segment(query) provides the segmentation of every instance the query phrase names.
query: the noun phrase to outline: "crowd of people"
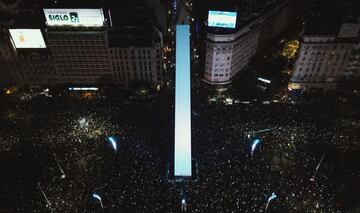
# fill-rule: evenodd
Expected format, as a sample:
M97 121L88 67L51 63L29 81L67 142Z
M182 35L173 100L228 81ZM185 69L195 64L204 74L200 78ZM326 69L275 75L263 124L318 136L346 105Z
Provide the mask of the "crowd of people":
M161 96L157 98L126 101L114 98L101 98L90 100L80 100L72 98L38 98L24 102L14 102L12 108L4 110L0 130L0 140L3 176L1 200L7 201L0 208L1 212L25 212L30 209L34 212L239 212L346 212L350 211L337 196L333 178L331 159L333 153L344 154L360 149L358 132L360 127L356 121L359 117L359 112L346 103L333 102L329 103L311 102L297 104L275 103L268 105L236 105L210 104L203 101L193 100L192 131L193 179L180 182L171 179L171 166L174 153L174 104L172 98ZM111 136L116 139L117 149L111 146L108 139ZM253 153L250 152L255 139L261 140ZM100 196L102 204L92 196L93 192ZM12 177L24 169L18 179ZM13 167L4 161L13 160ZM351 171L355 175L359 175L360 171ZM342 109L347 106L346 114ZM273 199L269 199L272 195L277 195Z

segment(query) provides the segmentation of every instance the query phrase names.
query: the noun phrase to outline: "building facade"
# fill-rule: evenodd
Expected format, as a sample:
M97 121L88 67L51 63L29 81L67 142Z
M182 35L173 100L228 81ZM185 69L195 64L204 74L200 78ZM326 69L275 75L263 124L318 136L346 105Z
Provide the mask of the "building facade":
M226 84L230 83L233 78L249 63L250 59L254 56L256 52L259 39L260 31L258 30L253 30L249 32L248 29L244 29L231 36L229 35L215 35L209 34L207 35L206 48L205 73L204 80L211 84Z
M0 69L0 79L1 79L0 83L4 85L12 85L21 84L23 80L23 74L21 73L21 69L19 65L13 48L10 42L10 39L9 34L7 29L4 29L0 31L0 64L1 64Z
M33 7L34 5L29 1L15 0L13 1L5 1L7 2L0 1L0 29L1 27L0 36L0 84L7 85L49 85L54 83L55 71L52 57L48 50L49 49L23 48L16 48L8 29L13 29L17 28L22 29L40 29L39 24L34 17L36 16Z
M297 58L292 76L290 80L291 83L295 83L304 90L313 89L335 89L337 85L338 79L342 76L354 44L350 42L345 42L340 40L335 36L312 36L308 35L303 37L300 46L299 53Z
M150 82L156 84L160 84L162 80L162 46L157 42L154 46L148 47L110 47L112 65L114 72L114 80L117 84L121 84L127 88L131 82Z
M156 5L144 4L144 1L134 0L129 0L119 6L114 5L112 11L112 26L109 30L109 47L114 75L114 83L122 86L126 88L137 85L157 85L162 83L163 77L163 35L166 30L166 23L163 21L167 19L161 18L165 9L158 1ZM154 1L145 1L150 3Z
M342 74L342 80L347 81L345 80L356 81L360 81L360 42L357 42L353 47L349 57L347 61L347 63L343 73Z
M6 15L1 16L0 23L2 28L0 35L0 85L10 86L14 85L21 86L44 86L48 87L60 85L97 85L112 84L123 85L127 88L133 81L140 81L158 85L163 79L163 38L162 38L164 23L158 23L154 11L160 12L161 5L151 9L142 4L129 0L127 7L123 2L113 1L115 5L107 5L103 1L96 5L89 6L89 8L99 8L80 11L85 6L82 2L70 1L64 1L64 5L57 4L52 1L40 5L34 2L27 2L22 9L21 0L16 1L12 4L4 4L0 1L0 16L4 10ZM16 48L11 39L9 29L35 29L41 32L47 48ZM79 16L77 20L72 21L49 19L51 13L58 15L75 13ZM103 19L93 23L85 21L88 16L96 20ZM106 9L106 5L114 8L113 17L111 15L111 11ZM80 8L78 9L62 9L64 8ZM52 8L46 11L42 8ZM117 8L121 10L118 14ZM41 12L44 16L40 17Z
M17 59L18 65L23 75L22 81L22 85L33 86L50 86L56 84L58 81L56 74L56 71L53 58L48 49L42 50L31 50L17 51Z
M207 32L205 44L205 50L204 81L210 84L217 85L223 85L231 83L235 76L241 72L248 64L253 57L279 35L290 22L295 14L296 2L291 0L289 1L285 1L279 4L272 9L254 19L244 26L240 27L236 32L231 33Z
M358 62L359 53L356 46L359 42L360 30L360 18L359 1L348 0L350 1L336 1L330 2L324 1L315 2L310 13L309 18L306 22L304 34L302 37L295 64L290 80L289 89L324 91L337 89L339 85L346 85L348 80L352 81L356 79L358 74Z
M66 28L59 28L53 29L49 27L46 31L46 35L49 48L53 57L56 70L56 78L58 79L58 83L69 84L77 84L81 85L92 84L100 84L104 82L110 82L113 78L113 72L110 59L110 54L108 49L107 32L105 27L93 29L82 29L76 28L72 29Z

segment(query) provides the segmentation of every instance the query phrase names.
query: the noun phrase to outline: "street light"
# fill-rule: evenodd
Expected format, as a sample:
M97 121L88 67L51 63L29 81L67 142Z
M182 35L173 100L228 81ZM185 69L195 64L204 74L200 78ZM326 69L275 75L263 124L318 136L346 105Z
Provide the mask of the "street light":
M261 141L259 139L255 139L252 144L251 151L251 156L253 156L255 149L257 146Z
M322 159L321 157L320 161L317 166L313 175L310 180L311 181L315 181L315 177L318 171L318 170L320 167L322 163L325 156L325 152L322 156Z
M42 188L40 182L38 182L38 185L40 190L44 197L46 201L46 207L50 209L51 211L52 213L53 211L53 209L52 209L50 200L48 198Z
M266 205L265 211L266 213L270 202L278 197L277 196L274 192L273 192L271 196L269 198Z
M112 137L108 137L108 140L110 143L115 152L117 151L117 143L115 138L111 136Z
M186 202L185 198L182 198L181 203L181 208L183 212L185 212L187 208L186 206Z
M53 155L57 164L58 167L61 173L60 179L64 179L66 176L58 161L56 157L56 155L54 152Z
M93 192L92 197L98 200L99 201L102 208L103 209L104 209L101 197L97 194L95 192L94 194Z

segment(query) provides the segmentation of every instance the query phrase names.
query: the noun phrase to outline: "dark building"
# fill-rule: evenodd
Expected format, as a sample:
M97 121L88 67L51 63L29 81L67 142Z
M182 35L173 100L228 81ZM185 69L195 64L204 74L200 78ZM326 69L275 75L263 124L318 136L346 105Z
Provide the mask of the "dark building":
M360 15L359 4L354 1L319 1L314 3L308 18L305 31L300 43L300 47L289 87L294 89L311 90L323 90L336 89L338 85L341 81L348 80L359 77L358 56L357 45L359 41L360 24L359 19Z
M109 29L109 47L111 55L112 65L115 77L115 82L127 87L132 83L141 82L149 82L159 84L162 82L163 74L163 32L166 31L166 25L162 24L158 21L158 17L154 14L154 10L147 5L145 1L141 0L133 1L122 1L120 6L117 1L107 3L109 8L111 8L111 25ZM159 10L164 12L166 9L157 4Z
M1 58L3 66L1 66L0 75L3 84L8 85L49 85L55 83L55 71L52 56L50 53L48 48L17 48L12 37L9 32L9 29L33 29L39 31L39 40L42 40L41 36L43 35L43 28L42 19L39 15L34 1L22 1L3 1L1 5L1 10L6 16L0 21L2 25L2 41L0 46ZM27 41L26 35L24 35L25 44L32 41Z
M163 34L167 29L166 18L162 19L167 10L161 1L142 1L85 1L79 0L75 1L69 0L43 1L22 1L3 1L7 3L0 4L0 23L3 27L1 33L0 55L4 65L0 69L0 81L7 85L52 86L60 84L73 85L90 85L116 83L127 87L131 81L144 81L155 85L162 81L163 69L162 60ZM14 46L8 29L35 29L40 31L45 43L43 48L29 47L23 48ZM24 42L26 35L21 35Z

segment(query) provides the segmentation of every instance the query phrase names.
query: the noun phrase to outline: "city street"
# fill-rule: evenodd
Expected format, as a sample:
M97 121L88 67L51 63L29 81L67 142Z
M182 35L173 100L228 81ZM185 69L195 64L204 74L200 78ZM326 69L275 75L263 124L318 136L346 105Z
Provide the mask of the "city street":
M0 213L185 213L360 213L360 9L360 0L220 0L97 0L89 1L67 0L0 0Z
M181 211L181 196L186 196L187 212L221 211L225 209L229 212L265 212L267 200L273 192L278 196L268 204L267 212L350 212L357 212L359 189L360 167L354 162L359 162L359 120L358 102L328 101L315 101L304 104L278 103L265 104L257 103L228 105L216 103L197 102L208 97L195 97L192 106L194 112L192 118L193 160L197 162L198 177L197 181L181 184L169 182L166 177L168 163L173 157L173 102L171 95L163 94L158 98L139 100L129 100L101 98L85 100L70 97L52 98L39 97L23 102L14 101L12 107L2 109L1 134L1 157L2 201L1 211L6 212L19 212L32 209L36 212L86 212L103 211L100 203L90 195L95 192L100 196L105 212L132 211L156 212ZM116 153L106 140L110 136L116 137L117 147ZM251 145L256 138L261 142L251 153Z

